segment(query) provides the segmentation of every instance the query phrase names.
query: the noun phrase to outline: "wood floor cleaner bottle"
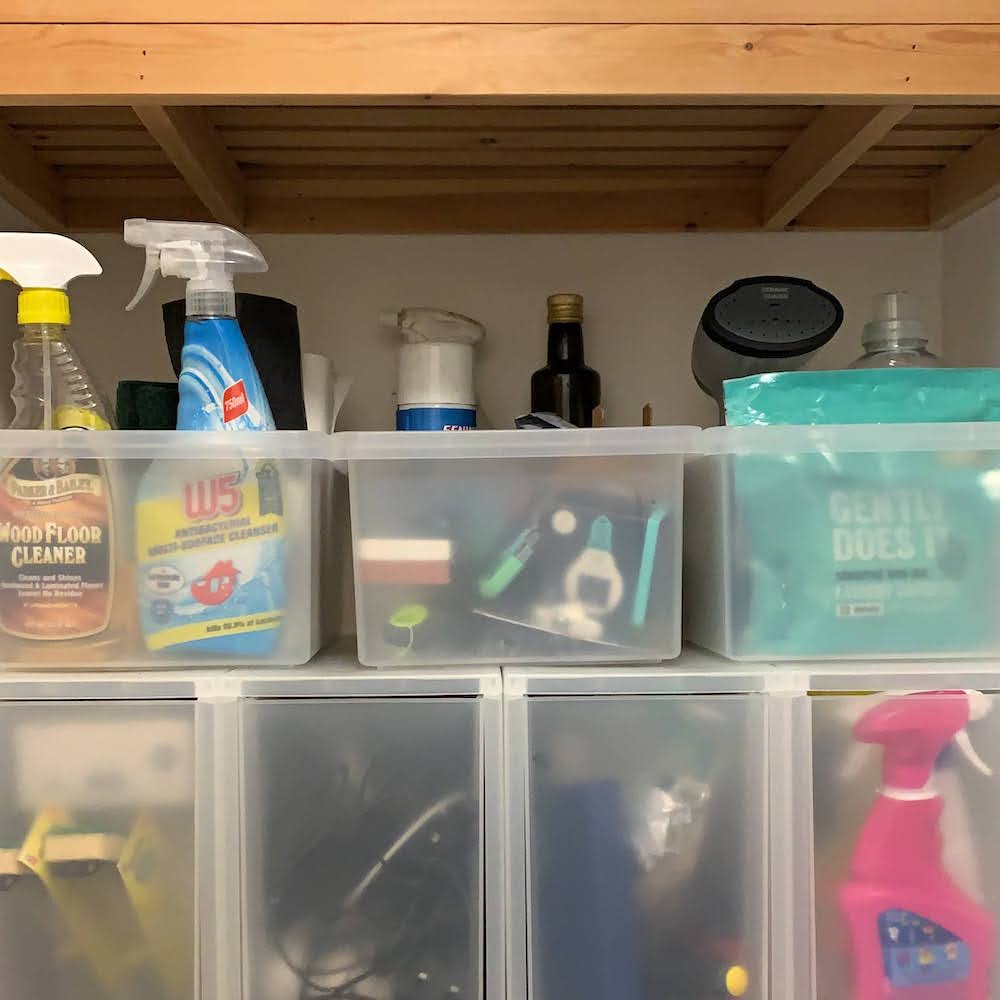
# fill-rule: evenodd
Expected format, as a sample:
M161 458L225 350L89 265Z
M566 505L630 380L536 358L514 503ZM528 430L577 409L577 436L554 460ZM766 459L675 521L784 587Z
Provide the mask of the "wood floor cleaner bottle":
M256 449L234 445L207 458L154 461L140 484L136 510L136 535L140 616L147 649L154 652L210 652L251 659L270 655L280 638L285 612L286 532L281 468L276 460L256 458ZM139 303L160 273L186 280L186 318L179 390L178 431L275 431L275 424L259 375L236 317L234 274L266 271L267 264L259 249L243 234L222 225L126 220L125 242L146 249L146 270L129 310Z
M0 632L25 640L79 640L105 632L111 620L115 585L114 526L110 481L105 460L64 451L31 448L4 462L0 479ZM110 430L109 413L67 335L71 320L67 286L76 277L101 275L101 266L87 249L64 236L40 233L0 233L0 278L19 285L18 312L19 336L14 346L13 430Z

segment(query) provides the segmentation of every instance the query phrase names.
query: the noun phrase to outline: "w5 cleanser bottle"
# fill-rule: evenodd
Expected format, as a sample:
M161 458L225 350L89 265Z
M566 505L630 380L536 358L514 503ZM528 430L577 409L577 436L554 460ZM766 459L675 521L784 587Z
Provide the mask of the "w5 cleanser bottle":
M229 458L156 462L145 475L137 495L136 530L140 616L147 648L154 652L196 650L256 657L268 655L278 642L284 617L286 550L284 507L281 474L277 461L243 457L235 440ZM234 274L266 271L267 264L259 249L245 236L223 225L126 220L125 242L146 248L146 270L129 310L139 303L160 273L186 280L186 314L177 431L274 431L275 425L260 378L236 318Z
M0 628L5 634L27 640L78 640L105 632L111 619L114 587L114 522L108 472L103 459L41 449L4 462L0 485ZM111 418L67 336L71 317L66 286L76 277L101 275L101 266L87 249L64 236L40 233L1 233L0 242L0 278L21 286L18 302L19 336L14 345L13 430L109 430ZM68 652L80 655L76 644Z

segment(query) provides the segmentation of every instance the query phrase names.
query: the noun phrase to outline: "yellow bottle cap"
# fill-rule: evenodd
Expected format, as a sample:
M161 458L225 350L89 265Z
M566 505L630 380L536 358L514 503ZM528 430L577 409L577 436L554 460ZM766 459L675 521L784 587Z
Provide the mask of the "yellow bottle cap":
M66 291L55 289L23 289L18 298L18 314L17 321L19 325L46 324L69 326L71 318L69 300Z

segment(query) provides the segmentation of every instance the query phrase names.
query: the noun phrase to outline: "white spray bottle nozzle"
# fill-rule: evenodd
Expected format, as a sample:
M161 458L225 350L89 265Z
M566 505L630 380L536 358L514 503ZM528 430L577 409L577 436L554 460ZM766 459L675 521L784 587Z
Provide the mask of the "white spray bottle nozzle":
M991 767L983 761L972 744L969 736L967 730L964 729L955 735L954 741L956 746L973 767L974 767L984 775L988 777L992 777L993 771Z
M57 234L37 233L0 233L0 269L7 278L24 289L64 290L75 277L102 275L101 265L85 247L73 240Z
M992 777L993 769L983 760L975 749L969 736L967 729L963 729L956 734L954 741L955 745L970 764L985 776ZM977 721L986 717L990 712L992 705L991 697L986 693L975 690L965 690L964 693L968 701L970 721Z
M124 225L124 239L127 244L146 248L145 269L138 291L126 308L131 311L152 287L158 273L187 280L187 298L189 315L204 307L234 310L233 275L240 273L259 273L267 270L267 264L259 248L244 235L229 227L210 223L189 223L128 219Z
M138 289L132 299L125 307L126 311L132 311L145 296L154 283L159 274L160 264L160 251L147 246L145 269Z

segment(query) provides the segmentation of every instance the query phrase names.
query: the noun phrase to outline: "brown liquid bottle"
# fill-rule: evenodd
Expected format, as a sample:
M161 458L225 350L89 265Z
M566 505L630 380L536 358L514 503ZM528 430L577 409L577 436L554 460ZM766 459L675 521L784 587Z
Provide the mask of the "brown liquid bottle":
M601 404L601 383L599 373L584 363L583 330L583 297L576 294L555 294L548 297L548 363L531 376L531 411L552 413L578 427L592 427L594 410Z
M38 663L103 661L109 658L108 647L118 634L111 626L115 585L115 525L108 466L104 459L44 445L41 436L38 448L25 448L3 461L0 476L0 644L4 658ZM100 273L100 267L86 249L67 238L46 234L0 234L0 262L11 261L2 274L19 284L47 280L51 287L22 289L18 302L19 339L15 343L13 399L17 408L11 430L90 431L110 429L109 415L66 336L71 317L65 286L73 276Z

